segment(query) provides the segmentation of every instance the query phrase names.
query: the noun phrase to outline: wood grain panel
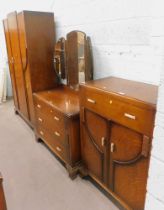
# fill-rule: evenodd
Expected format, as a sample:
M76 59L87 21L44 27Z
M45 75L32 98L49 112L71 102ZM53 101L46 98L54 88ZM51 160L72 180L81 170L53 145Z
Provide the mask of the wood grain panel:
M27 93L27 101L29 112L30 120L33 125L34 125L34 118L35 120L34 111L33 100L32 93L31 82L30 69L29 65L28 52L26 40L26 31L25 27L24 18L22 13L19 13L17 16L18 25L19 31L19 37L20 49L22 62L22 66L25 80L25 86Z
M31 86L32 92L43 91L41 90L51 89L57 86L57 82L58 83L53 64L54 49L55 41L55 32L54 15L53 13L37 12L24 11L23 10L22 15L24 17L24 21L26 33L26 41L28 52L28 59L30 70L31 82Z
M3 20L4 31L5 33L6 45L8 56L8 61L10 73L11 80L13 93L14 100L14 104L17 110L18 108L19 110L19 105L17 89L15 75L13 60L12 61L13 57L11 45L10 36L8 26L8 22L6 18L5 20Z
M29 119L29 116L27 102L27 96L25 86L25 81L23 69L21 57L20 51L19 36L18 32L17 13L15 12L11 13L7 16L7 17L9 32L10 36L11 46L13 57L14 65L15 77L17 89L19 91L17 91L19 103L19 108L22 114L28 119Z

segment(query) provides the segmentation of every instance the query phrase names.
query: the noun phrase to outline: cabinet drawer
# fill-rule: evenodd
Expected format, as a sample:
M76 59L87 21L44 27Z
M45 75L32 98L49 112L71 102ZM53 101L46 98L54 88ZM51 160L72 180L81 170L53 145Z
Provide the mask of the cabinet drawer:
M46 129L51 135L51 136L55 138L59 141L64 145L66 142L65 143L66 136L66 132L65 128L61 127L60 128L54 125L55 124L50 124L50 122L45 120L43 119L45 118L37 118L39 119L36 125L37 129L38 128ZM39 120L42 119L42 121Z
M99 114L105 117L130 128L149 136L152 135L152 130L154 118L154 113L151 109L147 109L141 108L129 103L121 101L121 97L112 95L113 94L103 92L103 91L87 89L88 88L84 89L83 90L83 97L81 101L81 106L82 106Z
M65 145L54 135L46 129L40 126L37 126L37 132L38 134L48 146L55 154L57 154L65 163L67 159L67 149L66 149L68 145L65 144Z
M52 105L47 104L44 102L38 99L35 99L35 104L34 102L35 107L36 119L36 123L40 124L47 128L55 128L62 133L65 128L64 117L61 113L54 109L56 108L52 107L50 106Z

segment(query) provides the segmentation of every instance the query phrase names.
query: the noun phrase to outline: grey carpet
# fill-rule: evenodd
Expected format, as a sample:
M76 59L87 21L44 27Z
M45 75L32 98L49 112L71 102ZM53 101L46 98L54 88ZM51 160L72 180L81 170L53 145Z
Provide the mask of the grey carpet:
M51 153L45 146L44 144L35 142L33 131L29 127L20 117L14 114L13 101L8 101L0 106L0 171L2 172L4 180L4 188L8 210L118 210L107 197L103 194L91 183L78 177L78 178L73 181L68 178L68 175L65 169L61 164Z

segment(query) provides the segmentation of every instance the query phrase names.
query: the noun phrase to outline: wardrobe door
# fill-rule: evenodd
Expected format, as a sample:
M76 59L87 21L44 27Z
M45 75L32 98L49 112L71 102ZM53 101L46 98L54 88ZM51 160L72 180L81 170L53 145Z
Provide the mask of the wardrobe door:
M19 105L19 110L22 115L28 119L29 119L28 109L27 104L27 97L25 85L24 74L22 67L22 64L20 51L19 38L18 28L17 19L17 14L16 12L12 12L14 13L10 13L7 17L8 21L8 27L10 36L10 40L13 57L14 66L15 78L17 88L18 92L17 90Z
M23 13L19 13L18 15L17 13L17 19L19 31L19 36L20 50L22 61L22 66L24 74L25 84L26 89L27 93L27 98L28 98L27 102L29 110L29 117L32 124L33 125L34 125L34 121L35 117L34 112L32 91L31 84L31 79L29 67L28 51L27 47L26 38L25 29L25 25Z
M109 174L109 187L125 202L133 209L140 210L144 210L144 203L146 191L146 183L147 179L149 148L150 144L150 140L147 136L143 136L143 135L123 126L113 123L111 128L110 145L110 156L109 163L110 161Z
M4 31L5 33L6 45L8 57L8 62L9 66L10 74L12 85L13 94L15 107L17 111L19 109L19 105L18 101L17 90L16 82L15 78L15 74L13 62L13 57L11 47L9 32L8 27L8 23L6 18L5 20L3 20Z
M25 33L26 39L28 58L28 62L30 72L30 76L32 92L42 91L44 90L51 89L57 86L58 82L57 80L57 76L54 69L53 63L54 57L55 34L54 13L40 12L23 11L18 15L21 15L24 20Z
M86 109L85 109L83 115L84 113L84 121L82 124L82 144L81 142L82 149L82 158L85 168L87 169L89 174L93 176L97 179L101 181L105 181L104 172L106 163L105 160L105 144L107 137L107 123L105 119L94 113Z

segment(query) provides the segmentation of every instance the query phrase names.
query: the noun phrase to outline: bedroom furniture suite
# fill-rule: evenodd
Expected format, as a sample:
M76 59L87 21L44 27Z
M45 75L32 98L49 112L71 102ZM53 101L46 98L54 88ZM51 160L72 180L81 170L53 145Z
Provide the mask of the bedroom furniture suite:
M32 128L34 128L36 139L42 139L48 146L65 164L69 172L70 177L74 179L80 160L80 134L79 127L80 123L79 116L79 100L78 87L79 81L86 81L92 79L92 70L89 41L88 37L83 32L77 31L73 31L67 34L66 41L63 37L55 44L55 31L54 16L52 13L24 11L17 14L16 12L10 13L4 21L4 28L12 83L15 106L15 110L21 115ZM65 79L69 82L65 85L60 84L60 79ZM58 65L55 65L56 69L54 69L54 60L58 61Z
M5 195L4 197L3 183L3 178L0 172L0 210L7 210L6 206Z
M10 13L3 22L4 27L13 92L15 110L34 130L35 136L37 141L42 140L59 160L64 164L68 171L70 178L74 179L79 172L81 177L90 176L101 188L105 190L119 207L120 209L143 210L144 206L152 138L156 108L157 90L156 86L113 77L95 80L93 80L93 71L90 40L84 32L78 31L69 32L66 36L61 38L55 43L55 30L54 17L53 13L24 11L17 14L16 12Z
M83 168L80 173L84 176L89 175L98 183L117 201L121 204L124 209L143 210L146 192L146 186L147 180L151 146L156 106L157 92L157 87L155 86L127 80L113 77L111 77L88 82L80 85L80 93L81 145L82 164Z

